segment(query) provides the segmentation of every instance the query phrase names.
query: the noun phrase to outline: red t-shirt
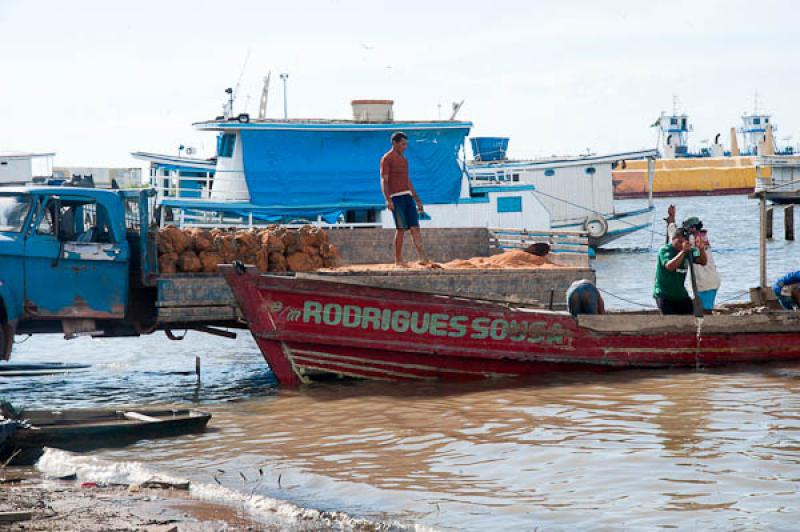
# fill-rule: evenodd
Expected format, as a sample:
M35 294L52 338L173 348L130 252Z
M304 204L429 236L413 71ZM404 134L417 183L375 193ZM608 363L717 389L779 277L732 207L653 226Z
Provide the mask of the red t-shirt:
M393 150L389 150L381 159L380 168L381 172L381 176L388 175L386 193L389 196L404 192L410 192L411 188L409 178L408 165L408 161L404 156L399 154Z

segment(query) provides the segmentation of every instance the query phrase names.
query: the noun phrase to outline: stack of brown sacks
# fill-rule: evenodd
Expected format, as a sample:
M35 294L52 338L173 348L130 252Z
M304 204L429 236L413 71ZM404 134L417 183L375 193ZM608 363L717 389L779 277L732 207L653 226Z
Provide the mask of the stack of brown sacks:
M172 225L159 230L157 238L160 273L193 272L216 272L219 264L229 264L236 260L256 266L261 272L306 272L325 267L336 267L339 263L340 255L336 247L328 241L328 236L325 231L313 226L305 226L299 229L290 229L274 226L259 230L252 229L248 230L229 231L218 229L207 230L196 228L180 230Z

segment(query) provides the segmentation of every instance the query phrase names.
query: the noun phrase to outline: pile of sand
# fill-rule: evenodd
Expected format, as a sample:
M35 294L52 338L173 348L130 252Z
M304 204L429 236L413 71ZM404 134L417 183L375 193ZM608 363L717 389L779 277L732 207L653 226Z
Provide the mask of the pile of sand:
M216 229L209 230L194 228L181 230L173 225L158 230L157 239L159 269L160 273L191 272L216 272L219 264L229 264L236 260L257 266L261 272L305 272L327 267L336 267L340 262L340 254L335 245L331 244L325 231L313 226L305 226L299 229L290 229L274 226L259 230L252 229L235 231Z
M510 250L503 253L489 257L476 257L469 259L459 259L444 263L434 263L422 264L418 262L409 263L406 267L400 267L393 264L373 264L349 265L332 268L327 268L323 271L338 272L366 272L393 271L405 269L412 270L428 270L433 269L440 270L491 269L544 269L559 268L560 266L550 262L547 257L537 256L522 250Z

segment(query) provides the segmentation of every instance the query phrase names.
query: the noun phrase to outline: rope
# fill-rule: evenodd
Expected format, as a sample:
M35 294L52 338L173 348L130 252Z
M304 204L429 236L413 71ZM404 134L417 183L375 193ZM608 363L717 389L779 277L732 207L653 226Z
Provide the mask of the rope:
M724 303L738 298L744 295L750 294L749 293L749 289L744 291L720 300L719 303Z
M598 290L604 294L608 295L617 299L645 308L654 309L658 307L652 304L645 304L632 300L623 297L612 293L604 289L598 287Z
M645 304L617 295L606 290L598 287L598 290L604 294L615 298L622 301L632 304L645 308L655 309L658 306ZM749 289L720 300L716 303L724 303L741 297L741 296L749 294Z
M766 192L774 191L774 190L788 186L800 183L800 180L794 180L789 182L777 185L771 186L764 190Z
M554 200L562 202L574 207L596 214L605 218L605 214L601 212L585 206L574 203L559 197L548 194L539 190L534 190L534 194L538 194L545 196ZM658 236L665 236L665 233L659 232L649 228L642 228ZM617 219L617 221L632 227L637 227L637 224L632 223L622 219Z

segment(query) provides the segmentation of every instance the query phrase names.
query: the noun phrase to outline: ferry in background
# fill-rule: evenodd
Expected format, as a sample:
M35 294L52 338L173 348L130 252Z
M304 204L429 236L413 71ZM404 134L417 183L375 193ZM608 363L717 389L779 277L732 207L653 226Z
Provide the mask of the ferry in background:
M529 168L517 169L519 181L499 167L493 168L483 162L466 163L465 142L473 123L454 119L456 110L449 120L394 121L392 100L354 100L352 120L250 118L249 114L229 115L194 124L197 129L217 133L216 157L205 159L140 152L132 153L135 158L149 162L151 183L157 190L159 204L168 209L172 221L181 225L253 225L275 223L311 223L340 227L394 227L393 218L382 197L377 165L381 155L390 148L389 136L395 131L404 131L409 137L408 157L412 171L412 180L425 206L422 228L455 228L482 227L534 231L575 231L589 234L594 247L650 224L649 220L614 213L612 201L610 166L620 155L542 162L541 173L551 182L573 183L561 189L535 183L539 162L529 162ZM655 157L654 151L623 153L624 158ZM584 198L581 186L588 181L596 193ZM635 215L651 215L649 206ZM559 177L544 174L551 166Z
M658 127L661 158L655 164L652 191L655 196L725 195L753 193L756 177L756 157L775 155L791 156L794 152L792 147L777 148L774 137L775 126L771 115L759 111L757 99L754 112L741 115L742 125L739 129L730 128L730 147L726 151L720 140L723 134L717 134L712 145L693 154L688 147L688 136L693 129L687 114L678 112L676 103L671 114L663 113L651 127ZM614 198L639 198L648 195L647 167L640 161L621 161L613 170ZM743 149L739 149L737 133L742 135ZM768 177L769 168L764 169Z

